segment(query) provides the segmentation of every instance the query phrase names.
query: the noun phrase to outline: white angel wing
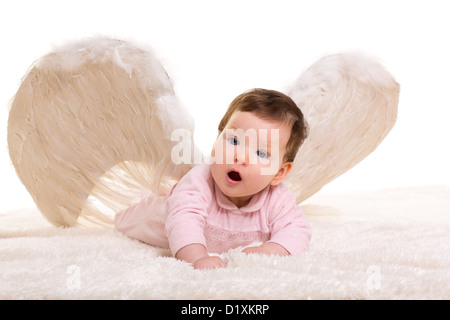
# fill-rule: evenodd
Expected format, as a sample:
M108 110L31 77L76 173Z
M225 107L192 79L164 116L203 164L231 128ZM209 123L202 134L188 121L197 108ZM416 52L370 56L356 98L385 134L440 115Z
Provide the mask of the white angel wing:
M112 225L112 219L92 200L96 200L116 212L129 205L137 194L130 194L127 190L151 190L158 193L167 192L173 179L177 180L190 169L190 165L175 165L171 158L171 151L175 143L170 136L175 129L184 128L189 132L193 132L193 121L180 104L175 95L172 84L164 69L152 52L127 42L105 38L78 41L60 48L36 61L25 76L12 102L8 124L8 141L10 156L19 177L32 196L37 206L46 218L55 225L77 225L80 216L97 223Z
M399 95L399 86L391 75L375 60L359 54L337 54L322 58L300 76L288 94L302 110L309 125L310 133L296 156L292 170L285 182L296 195L298 204L318 191L325 185L357 164L376 148L392 128L396 120Z

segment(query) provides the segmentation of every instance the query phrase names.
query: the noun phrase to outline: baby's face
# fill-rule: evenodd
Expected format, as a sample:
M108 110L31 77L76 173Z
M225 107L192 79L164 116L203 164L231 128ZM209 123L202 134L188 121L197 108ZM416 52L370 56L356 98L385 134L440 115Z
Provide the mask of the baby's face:
M229 199L239 207L246 205L253 195L259 192L269 185L275 185L281 182L290 170L292 163L283 163L287 143L289 139L291 129L289 125L262 119L250 112L244 112L236 111L231 117L225 128L219 136L212 151L214 161L211 165L211 171L213 178L220 189Z

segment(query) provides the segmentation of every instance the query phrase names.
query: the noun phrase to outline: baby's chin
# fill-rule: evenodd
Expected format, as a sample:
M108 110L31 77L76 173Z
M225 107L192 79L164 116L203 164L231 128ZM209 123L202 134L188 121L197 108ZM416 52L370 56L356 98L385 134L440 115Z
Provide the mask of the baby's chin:
M239 190L231 188L226 188L228 187L223 188L223 187L218 185L219 187L219 188L223 194L230 198L239 198L250 197L256 194L257 193Z
M262 186L256 186L250 182L250 186L244 181L240 181L238 185L231 185L226 182L217 183L217 181L214 181L219 188L222 193L229 198L248 198L253 196L264 190L267 186L266 185Z
M233 170L232 168L219 164L211 164L211 174L216 186L218 186L221 192L228 197L239 198L250 197L260 192L266 188L270 183L270 178L265 181L257 181L260 180L256 178L257 182L251 177Z

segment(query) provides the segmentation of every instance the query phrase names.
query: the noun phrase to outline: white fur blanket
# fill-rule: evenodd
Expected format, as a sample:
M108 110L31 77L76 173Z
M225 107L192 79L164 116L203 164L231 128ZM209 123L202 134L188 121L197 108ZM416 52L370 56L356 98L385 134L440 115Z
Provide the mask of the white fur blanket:
M56 228L47 223L35 209L0 213L0 299L450 299L450 187L430 187L386 190L382 191L333 195L317 194L302 205L313 227L313 237L309 252L295 257L243 255L238 248L222 255L228 262L228 268L208 271L194 270L190 265L172 258L169 251L155 248L127 238L114 230L70 228Z

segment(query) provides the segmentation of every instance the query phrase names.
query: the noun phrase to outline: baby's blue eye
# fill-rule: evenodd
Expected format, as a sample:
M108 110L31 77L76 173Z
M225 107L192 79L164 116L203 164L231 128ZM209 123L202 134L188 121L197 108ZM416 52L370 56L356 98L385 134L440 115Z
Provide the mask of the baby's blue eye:
M239 141L237 137L233 136L234 137L230 137L228 138L228 142L229 142L233 145L239 145Z
M265 159L269 157L268 153L264 151L260 150L259 150L256 152L258 157Z

